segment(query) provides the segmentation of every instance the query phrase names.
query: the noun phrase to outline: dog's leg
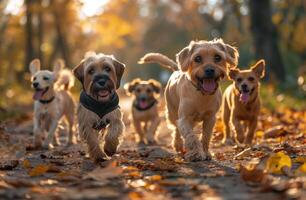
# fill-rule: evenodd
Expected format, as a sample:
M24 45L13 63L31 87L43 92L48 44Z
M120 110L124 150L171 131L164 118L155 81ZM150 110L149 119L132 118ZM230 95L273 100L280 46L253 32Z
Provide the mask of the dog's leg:
M201 137L204 152L206 155L206 160L211 160L211 155L209 151L209 147L212 134L213 129L216 121L216 119L215 115L210 115L204 120L202 126L203 124L203 130L202 139Z
M195 134L193 130L193 124L192 119L190 119L184 116L179 116L179 119L177 120L177 124L179 131L182 135L185 141L185 145L186 149L185 159L188 161L198 161L205 160L206 158L206 156L204 152L203 151L203 147L201 143Z
M94 131L91 127L87 127L82 130L83 132L83 136L86 141L88 147L88 151L91 158L93 158L95 162L101 162L105 161L107 157L100 147L99 133L96 131Z
M243 128L240 121L233 115L233 110L230 118L230 123L231 129L235 138L236 142L243 143L244 139L244 135Z
M77 142L75 142L74 132L73 127L74 129L74 116L75 115L71 114L66 116L68 123L69 126L68 129L69 127L68 131L69 131L67 146L69 146Z
M149 144L155 144L156 142L155 138L155 134L160 123L160 119L161 118L157 117L152 120L147 132L147 139Z
M222 143L225 144L233 144L233 140L231 135L230 124L229 126L230 114L230 109L225 99L223 99L223 103L221 112L222 120L224 126L223 133L224 134L223 136Z
M56 130L58 125L58 121L60 120L57 119L53 119L51 122L50 128L49 128L47 137L44 142L43 144L43 148L46 149L52 148L54 146L50 143L54 140L52 139L56 136L54 134Z
M33 123L33 127L34 141L34 145L37 149L38 148L42 147L42 132L39 121L39 117L38 116L34 114Z
M59 146L60 144L59 137L59 133L56 131L54 134L53 141L52 139L52 144L55 146Z
M249 121L248 125L248 129L245 141L246 144L251 145L257 125L257 117L255 118L254 119Z
M144 133L143 129L141 125L141 122L137 120L133 120L133 123L135 130L137 133L139 137L139 143L143 143L144 145Z
M115 119L111 120L110 124L107 130L107 134L105 135L104 152L109 156L111 156L115 154L120 141L120 137L122 134L125 127L123 121L120 119Z
M177 151L176 152L180 153L178 152L182 153L184 152L183 141L183 140L180 133L179 132L178 128L175 128L174 132L173 130L173 145L172 143L173 148Z

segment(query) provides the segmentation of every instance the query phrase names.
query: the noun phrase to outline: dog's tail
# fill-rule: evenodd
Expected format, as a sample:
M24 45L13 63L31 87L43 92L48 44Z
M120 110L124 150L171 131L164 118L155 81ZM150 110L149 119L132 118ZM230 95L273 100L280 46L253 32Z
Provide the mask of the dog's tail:
M72 70L64 69L60 71L59 77L56 83L57 88L59 89L70 90L74 85L74 77L71 71Z
M178 66L176 62L166 56L159 53L149 53L145 55L138 61L139 64L150 63L157 63L164 67L165 67L172 70L172 71L176 71L178 70Z

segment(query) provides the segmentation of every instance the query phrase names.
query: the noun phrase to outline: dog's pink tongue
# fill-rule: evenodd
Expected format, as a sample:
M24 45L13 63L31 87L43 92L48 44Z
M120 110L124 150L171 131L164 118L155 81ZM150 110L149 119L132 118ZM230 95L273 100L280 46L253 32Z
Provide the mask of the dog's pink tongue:
M34 96L33 94L33 99L36 100L42 99L41 98L43 94L43 90L39 90L41 91L35 91Z
M99 95L103 97L107 96L109 93L109 91L107 90L101 90L103 91L99 91Z
M249 94L247 93L241 93L240 95L240 99L242 102L243 103L247 103L249 99Z
M210 92L208 93L214 92L214 91L216 87L216 82L213 80L204 80L202 84L203 89L208 92Z
M143 109L147 107L147 102L143 101L140 101L139 106Z

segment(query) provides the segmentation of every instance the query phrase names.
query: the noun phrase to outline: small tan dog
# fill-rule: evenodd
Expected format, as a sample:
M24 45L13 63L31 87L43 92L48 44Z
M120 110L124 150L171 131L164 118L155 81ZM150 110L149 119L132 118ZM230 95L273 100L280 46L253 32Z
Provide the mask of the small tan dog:
M43 148L47 149L59 144L57 134L55 134L59 122L62 117L65 116L68 122L69 126L69 132L68 145L74 143L74 123L75 105L72 97L69 90L74 84L74 78L71 72L67 70L62 70L64 66L63 61L59 60L56 61L53 71L45 70L41 70L40 60L34 59L30 64L29 69L31 73L31 78L32 86L35 91L33 98L35 100L34 105L34 131L34 145L38 148L42 146ZM48 135L43 144L42 143L42 138L44 131L48 131ZM51 141L53 144L52 146Z
M111 156L116 153L124 128L124 124L122 120L122 114L119 107L119 98L116 91L119 88L121 79L126 66L114 58L114 56L106 55L101 53L97 54L94 52L88 52L80 64L73 69L73 73L82 84L83 88L80 97L80 103L78 109L78 116L80 136L87 143L90 156L97 162L105 160L107 156ZM100 147L100 143L104 146L104 151Z
M160 118L158 113L157 98L159 95L161 90L161 86L159 82L155 80L151 79L146 81L139 79L134 79L132 82L125 84L124 88L125 88L127 94L134 96L132 107L132 112L133 124L136 131L139 136L139 144L156 144L155 134L157 130L158 126L160 122Z
M222 119L225 126L224 130L224 134L223 143L227 143L231 144L233 142L233 138L237 142L242 143L251 144L257 124L257 120L260 110L260 99L259 92L260 82L259 84L260 79L264 77L265 71L265 64L264 60L260 60L253 66L247 70L231 69L229 72L229 77L233 82L225 91L223 96L222 111ZM244 130L245 132L247 127L247 133L245 138ZM241 125L242 120L246 126Z
M176 151L184 151L183 144L185 143L186 150L185 159L188 161L195 161L211 159L211 155L209 152L209 145L213 129L216 119L216 114L220 108L222 97L218 82L225 76L228 68L237 66L238 52L234 47L224 43L221 39L210 41L193 41L176 55L177 64L167 57L160 54L150 53L144 56L139 63L147 63L156 62L175 71L170 78L165 89L165 95L167 110L167 117L170 123L175 126L173 145ZM203 128L203 133L200 141L193 129L197 122L202 122ZM184 140L180 137L183 136Z

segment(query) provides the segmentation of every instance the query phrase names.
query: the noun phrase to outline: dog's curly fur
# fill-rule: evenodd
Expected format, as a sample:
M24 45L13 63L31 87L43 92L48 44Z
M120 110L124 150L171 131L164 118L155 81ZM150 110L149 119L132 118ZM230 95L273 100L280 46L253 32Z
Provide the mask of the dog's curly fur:
M118 146L120 143L121 136L125 127L122 118L122 113L119 108L107 114L101 119L98 115L79 104L77 113L79 124L79 130L81 138L87 143L90 156L97 162L107 159L107 156L111 156L116 153ZM101 102L109 100L110 94L119 88L121 78L125 69L125 65L116 60L114 56L106 55L101 53L97 54L94 52L88 52L78 66L73 69L73 72L76 77L81 83L86 94ZM109 77L107 82L108 88L103 90L103 96L99 95L101 91L95 92L95 78L101 76L101 75ZM93 128L93 124L100 120L107 120L110 122L108 128L98 131Z
M68 121L69 127L69 132L68 145L75 143L74 133L74 124L75 104L69 90L74 84L74 78L70 70L65 69L63 70L64 65L63 61L59 60L56 61L53 71L41 70L40 62L38 59L34 59L30 64L29 68L31 73L31 77L32 85L36 91L34 92L43 94L38 98L40 99L35 99L34 106L34 145L38 148L42 146L46 149L51 148L55 145L59 145L59 141L56 132L60 120L64 115ZM42 138L44 130L48 131L48 135L43 144L42 143ZM50 103L44 104L39 101L43 101L48 100L54 97L54 99ZM53 144L52 146L51 141Z
M125 84L124 88L125 88L127 95L133 95L132 114L134 128L137 133L139 137L139 143L143 143L154 144L156 143L156 132L158 127L160 123L160 118L158 112L157 99L161 91L161 85L158 81L151 79L146 81L139 79L135 79L129 83ZM145 107L152 103L154 103L154 105L148 109L144 110L140 110L135 107L135 105L141 104Z
M177 64L167 57L160 54L152 53L145 55L139 63L156 62L175 71L170 78L165 89L165 95L167 110L167 117L169 122L175 127L173 141L174 148L179 152L184 151L183 146L185 142L186 151L185 158L188 161L194 161L210 159L209 146L213 128L216 120L216 114L221 104L222 95L218 83L226 74L227 69L231 67L236 67L239 53L235 48L225 43L220 39L210 41L193 41L186 47L181 50L176 56ZM203 133L200 142L193 129L197 122L202 122L203 126Z

